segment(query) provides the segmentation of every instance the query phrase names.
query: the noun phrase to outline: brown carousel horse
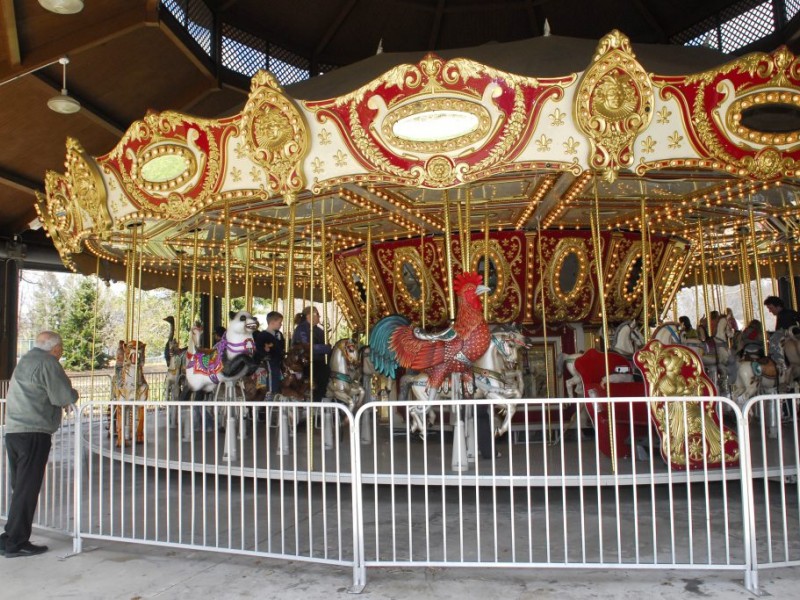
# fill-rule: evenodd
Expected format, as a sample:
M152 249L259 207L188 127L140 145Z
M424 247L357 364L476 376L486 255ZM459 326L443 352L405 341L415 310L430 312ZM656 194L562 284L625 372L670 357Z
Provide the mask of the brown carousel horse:
M275 399L279 401L291 400L300 401L307 401L310 390L309 382L303 373L309 364L309 348L308 344L300 343L294 343L290 348L284 360L283 367L283 378L281 382L280 394L276 394Z
M147 400L149 395L149 386L145 380L143 370L146 344L132 339L124 344L124 355L122 367L112 381L112 392L115 401L136 401L143 402ZM136 442L143 442L144 414L144 407L140 405L136 407L136 414L135 419L132 411L128 412L129 407L117 405L114 410L115 429L117 438L116 443L118 447L122 446L124 440L130 440L133 434L134 419L137 420L136 429ZM128 429L124 430L127 421Z

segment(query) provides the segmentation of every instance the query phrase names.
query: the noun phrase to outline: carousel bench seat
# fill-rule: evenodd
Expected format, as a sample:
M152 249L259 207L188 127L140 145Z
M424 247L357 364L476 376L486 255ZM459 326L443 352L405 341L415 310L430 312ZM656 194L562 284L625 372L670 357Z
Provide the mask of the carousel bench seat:
M602 402L603 398L645 397L645 384L641 381L633 381L635 371L632 363L622 355L612 352L608 352L608 372L611 376L606 379L606 355L591 348L574 361L575 370L581 378L585 397L598 399L586 405L587 411L594 425L600 451L605 455L611 457L612 451L610 423L612 419L611 403ZM627 457L632 454L632 440L646 435L650 420L647 402L631 402L613 404L614 442L617 458Z

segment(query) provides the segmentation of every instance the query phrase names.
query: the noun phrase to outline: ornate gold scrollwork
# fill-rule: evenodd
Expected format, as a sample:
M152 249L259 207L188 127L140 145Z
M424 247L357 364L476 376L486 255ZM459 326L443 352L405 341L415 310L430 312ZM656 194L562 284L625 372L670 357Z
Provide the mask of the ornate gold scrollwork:
M738 461L739 452L735 434L728 428L721 428L716 413L716 402L706 401L664 402L650 402L651 411L662 439L662 455L676 467L700 468L721 463L723 459L729 464ZM678 396L699 397L715 395L715 391L710 381L704 374L701 358L684 346L665 345L654 339L636 355L636 361L643 372L648 384L649 396L654 397L667 397Z
M615 180L620 169L631 167L634 159L633 146L638 135L647 128L651 120L654 103L653 87L648 75L636 60L628 39L620 32L615 30L601 40L591 66L584 74L579 86L576 98L576 122L581 131L591 140L590 165L603 173L604 178L610 181Z
M426 309L430 307L433 296L433 281L421 258L417 249L412 247L404 247L395 249L393 260L393 298L395 310L402 313L406 306L412 307L417 311L421 311L423 292Z
M276 79L266 71L259 71L252 79L251 92L242 114L242 123L251 160L265 169L268 179L269 192L284 196L286 204L291 204L297 195L304 187L304 178L302 168L302 162L310 146L307 126L300 112L284 94Z
M91 222L91 228L96 234L101 235L110 229L111 220L108 208L108 197L103 178L96 164L88 156L78 141L72 138L67 138L67 177L69 196L80 210L84 212ZM88 229L87 224L81 220L78 230Z
M578 321L588 317L594 302L594 293L593 284L590 280L591 265L585 238L570 237L561 239L543 238L543 259L547 265L543 268L544 281L539 282L533 298L536 313L541 314L542 308L542 287L544 288L545 302L548 320L561 321ZM578 263L578 269L572 289L568 291L562 289L560 279L565 263L570 256L576 256Z
M81 252L81 239L78 233L81 229L81 218L76 205L72 201L69 191L69 185L66 177L53 171L47 171L45 178L45 195L37 194L39 216L45 229L51 238L62 259L67 260L67 255Z

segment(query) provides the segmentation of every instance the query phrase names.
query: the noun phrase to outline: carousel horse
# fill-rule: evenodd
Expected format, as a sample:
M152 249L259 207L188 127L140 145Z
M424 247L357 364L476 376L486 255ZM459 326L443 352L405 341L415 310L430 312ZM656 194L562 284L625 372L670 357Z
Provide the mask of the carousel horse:
M575 360L580 357L584 353L562 354L558 356L556 364L556 371L559 378L563 377L565 372L569 375L565 383L567 396L570 398L576 397L583 397L583 391L582 380L575 368Z
M359 362L359 352L355 341L349 338L343 338L334 344L329 360L330 376L326 392L326 396L347 405L351 412L355 412L362 404L365 396L365 390L359 381L361 377L361 370Z
M704 354L701 355L704 366L709 376L719 388L727 388L727 368L731 359L730 344L736 333L726 318L720 317L716 321L712 335L707 332L705 321L701 320L697 327L700 340L704 343Z
M492 333L492 342L486 352L473 363L473 373L475 385L475 398L498 400L519 399L523 397L524 385L522 372L519 368L519 349L527 346L526 340L520 331L513 326L498 329ZM516 410L515 403L497 405L498 414L503 418L501 425L495 429L495 436L499 437L507 432Z
M785 365L785 370L781 378L781 389L785 392L792 388L795 393L800 393L800 328L796 327L786 330L781 340L781 344L783 352Z
M521 333L514 328L501 328L492 333L489 346L482 356L472 363L472 378L465 378L465 383L468 389L475 387L472 391L475 398L484 398L496 400L520 399L523 394L523 380L521 371L517 368L519 348L527 345ZM401 377L401 389L409 388L415 399L421 402L429 402L428 377L426 373L422 372ZM408 411L411 418L411 432L424 436L424 422L427 418L428 426L435 424L436 415L429 406L424 409L420 407L413 407ZM495 429L495 435L502 435L507 431L515 411L514 405L504 403L496 407L500 416L503 420L501 425ZM446 380L437 391L439 398L451 398L450 380Z
M370 350L369 346L363 346L360 351L361 357L361 370L364 381L364 388L369 400L373 398L373 393L381 401L389 401L396 400L397 396L394 384L391 378L380 373L376 370L370 358Z
M615 328L610 337L610 343L607 350L615 352L629 358L639 349L645 345L644 337L637 325L635 319L630 319L622 322Z
M283 363L283 375L280 392L274 396L276 401L284 401L289 400L300 401L304 401L308 400L310 389L309 383L304 373L309 364L309 349L308 344L302 343L294 343L289 349Z
M235 383L255 371L256 366L253 356L255 346L252 333L258 328L258 322L248 311L230 312L230 319L225 335L211 352L197 352L195 334L191 335L186 357L186 380L187 388L193 391L213 392L219 383Z
M143 366L145 355L145 344L134 339L125 343L123 365L119 372L112 381L112 392L115 401L136 401L143 402L147 400L149 395L149 387L144 377ZM144 427L144 407L140 405L136 409L136 416L125 406L117 405L114 410L114 416L117 447L121 447L125 440L130 440L133 435L134 420L138 421L136 425L136 441L140 443L144 441L143 431ZM125 430L126 420L129 426Z
M680 323L672 321L668 321L658 325L651 335L651 340L657 340L663 344L676 345L682 345L691 348L703 361L704 366L707 372L712 360L714 365L716 365L716 358L707 355L707 348L705 343L697 337L687 337Z

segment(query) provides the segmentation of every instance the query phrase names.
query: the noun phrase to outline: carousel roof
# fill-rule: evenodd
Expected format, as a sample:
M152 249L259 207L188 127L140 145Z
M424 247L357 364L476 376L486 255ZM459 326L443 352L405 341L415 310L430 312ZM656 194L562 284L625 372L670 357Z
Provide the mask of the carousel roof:
M170 18L198 15L178 2L141 2L100 40L89 40L122 2L98 2L86 15L93 28L81 27L86 45L69 66L69 92L82 96L81 127L68 129L66 171L49 170L38 203L39 218L68 266L124 280L131 257L143 265L142 284L174 286L177 273L195 266L200 277L217 279L227 269L235 286L246 278L263 292L292 278L298 286L312 279L312 257L363 248L368 240L380 244L466 230L518 231L531 237L538 231L644 232L643 248L651 235L694 250L688 262L715 259L720 278L742 274L743 242L768 266L786 270L786 244L796 232L800 98L797 61L789 49L734 59L703 47L657 46L646 42L675 40L678 29L652 32L653 19L637 19L634 42L616 30L598 42L553 36L457 49L457 38L444 34L449 17L477 14L478 2L441 2L435 54L387 52L335 70L285 88L278 82L300 69L325 70L335 61L338 36L365 3L338 3L338 16L322 15L329 28L311 51L300 34L276 38L264 55L276 74L256 73L247 97L228 85L200 59L175 40ZM22 194L38 187L16 171L44 161L62 118L51 114L25 121L29 137L19 156L0 158L14 164L1 179ZM22 114L34 104L25 94L60 75L57 65L1 87L0 92ZM34 219L18 196L3 194L5 226L19 230ZM256 23L253 2L211 3L229 22ZM544 9L553 31L583 34L556 18L549 2L509 3L505 10ZM661 274L673 289L691 266L666 252L674 264ZM488 26L469 40L512 39L523 36ZM58 18L39 15L27 1L18 9L17 24ZM602 22L618 3L610 2L602 17L573 9L574 22ZM88 102L80 87L99 77L105 88ZM386 9L423 10L423 2L376 2ZM690 33L704 32L703 15L694 22L674 21ZM143 58L121 70L112 53ZM400 41L384 35L384 49L407 49ZM667 3L636 2L636 10L648 12ZM181 112L145 110L178 106ZM275 34L262 24L259 36ZM280 2L269 5L280 16Z
M762 15L764 2L729 0L698 2L691 0L600 0L589 3L579 0L483 2L472 0L329 0L322 2L307 0L91 0L78 15L60 15L45 11L36 0L1 0L0 11L4 25L0 30L0 197L0 237L23 233L30 247L38 238L29 229L36 216L34 190L42 191L45 171L63 169L64 139L74 136L92 156L107 153L132 122L151 110L174 110L212 118L239 112L245 101L250 75L267 62L284 85L316 73L356 63L374 55L381 41L387 53L381 61L358 65L364 83L389 69L392 53L417 53L401 57L401 62L417 62L426 51L435 51L448 58L451 49L482 46L474 59L512 73L548 76L581 70L592 52L594 41L616 27L637 44L672 44L677 54L685 42L713 43L708 34L725 21L747 16L743 34L738 33L720 50L738 53L752 49L771 50L784 43L795 51L797 24L794 3L787 2L787 14L775 23ZM525 69L524 63L540 56L518 56L514 64L505 62L499 43L538 37L544 33L546 19L554 35L583 39L580 52L571 47L547 56L552 68ZM65 117L47 109L47 100L60 92L62 72L56 61L67 54L67 90L81 103L82 111ZM670 74L667 64L648 65L643 45L639 51L645 65L657 73ZM317 98L332 97L358 87L360 83L321 93ZM220 51L213 49L210 41L215 22L219 28ZM320 90L329 84L316 79Z
M442 243L450 270L452 245L463 269L470 258L464 231L521 232L515 244L529 247L523 270L530 272L515 284L533 297L536 258L533 247L547 232L576 231L572 239L547 234L553 258L567 246L582 270L598 245L605 246L605 277L616 280L627 311L642 307L636 291L648 277L632 274L650 263L656 274L650 283L666 303L691 267L711 260L718 279L757 276L758 264L785 270L800 208L800 78L797 58L785 47L770 54L754 54L684 76L647 71L627 37L615 30L602 38L582 71L535 77L506 71L463 57L449 59L432 53L413 63L399 64L348 93L321 99L292 98L267 71L256 73L243 111L214 121L175 112L151 113L133 124L110 152L93 158L74 138L67 142L66 173L49 172L37 206L41 221L68 265L116 279L134 276L125 266L138 263L151 285L174 279L189 264L200 277L267 293L290 282L303 288L318 282L329 258L355 251L361 254L325 275L341 298L359 293L355 284L383 278L370 260L382 243L460 235L462 240ZM610 236L637 231L641 241ZM385 293L378 310L395 310ZM696 65L710 57L700 48ZM523 305L505 320L521 318ZM524 315L535 319L532 303Z

